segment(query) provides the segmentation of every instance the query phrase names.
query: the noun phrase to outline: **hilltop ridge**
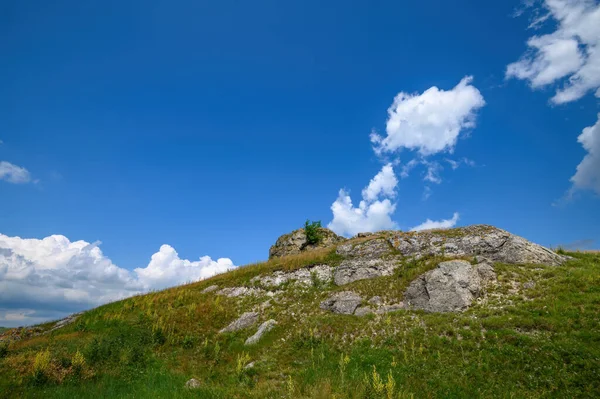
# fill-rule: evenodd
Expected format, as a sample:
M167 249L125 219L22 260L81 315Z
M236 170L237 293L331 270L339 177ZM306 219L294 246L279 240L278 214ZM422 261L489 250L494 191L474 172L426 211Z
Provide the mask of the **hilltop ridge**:
M600 364L598 312L600 273L599 254L558 253L493 226L476 225L452 229L415 232L390 231L363 233L347 240L321 228L324 239L317 245L306 245L303 228L280 237L269 251L270 261L242 267L206 280L109 304L55 323L6 332L2 336L11 340L0 363L0 391L8 395L61 397L71 395L82 397L263 397L401 397L594 396L600 392L597 374Z

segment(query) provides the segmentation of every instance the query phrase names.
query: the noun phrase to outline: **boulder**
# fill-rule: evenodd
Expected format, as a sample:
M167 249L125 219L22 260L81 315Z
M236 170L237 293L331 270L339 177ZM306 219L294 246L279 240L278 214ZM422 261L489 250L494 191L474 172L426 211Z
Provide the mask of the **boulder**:
M358 280L369 279L384 276L388 276L393 274L394 269L398 266L398 262L392 259L380 259L362 258L358 257L344 260L334 272L334 283L339 286L347 284Z
M200 388L201 384L199 381L193 378L189 380L188 380L185 385L185 388L190 389L196 389Z
M334 294L320 304L320 308L324 310L330 311L334 313L341 314L353 314L356 309L361 303L362 299L359 295L353 292L349 291L343 291Z
M344 237L339 236L329 229L323 228L319 229L322 239L318 244L308 244L303 227L290 233L280 236L274 245L269 249L269 259L280 257L331 246L346 240Z
M275 320L271 319L260 325L256 333L245 341L245 345L251 345L255 344L261 339L264 334L270 331L275 327L277 323Z
M226 327L220 330L219 333L233 332L247 328L253 325L258 321L259 317L259 312L244 312L238 319L231 323Z
M483 256L494 262L499 262L515 264L543 264L553 266L559 265L566 261L569 257L557 254L549 249L530 242L520 237L498 228L487 225L474 225L465 227L446 230L428 230L417 232L393 232L387 237L390 243L401 255L419 258L428 255L438 255L451 257L472 256Z
M431 312L449 312L466 310L473 300L481 294L481 279L477 267L464 260L453 260L440 263L437 268L421 275L410 284L405 293L405 304L411 309L420 309Z

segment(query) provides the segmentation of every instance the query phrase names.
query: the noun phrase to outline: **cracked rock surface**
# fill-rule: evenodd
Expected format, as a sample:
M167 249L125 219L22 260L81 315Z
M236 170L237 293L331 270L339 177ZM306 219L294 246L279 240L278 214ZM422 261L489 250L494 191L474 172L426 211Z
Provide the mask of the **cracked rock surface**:
M443 312L462 311L469 307L474 299L481 295L482 281L478 268L463 260L453 260L440 263L437 268L423 274L413 281L406 290L404 299L407 307L414 309L420 309L431 312ZM488 264L484 264L487 269Z

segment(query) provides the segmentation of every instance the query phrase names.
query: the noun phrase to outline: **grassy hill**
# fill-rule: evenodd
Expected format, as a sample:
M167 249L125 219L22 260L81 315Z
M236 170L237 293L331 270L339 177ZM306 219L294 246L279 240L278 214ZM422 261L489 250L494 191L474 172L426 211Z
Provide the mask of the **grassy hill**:
M259 296L229 297L201 291L215 283L221 287L250 286L252 277L277 270L295 270L307 265L340 262L333 248L247 266L200 282L131 298L86 312L73 323L55 331L23 339L0 347L0 397L87 398L141 397L164 398L182 397L219 398L408 398L454 397L600 397L600 254L568 253L574 258L561 266L495 264L498 282L485 297L465 312L436 314L407 310L361 317L328 313L319 308L319 303L335 291L352 290L368 297L374 295L401 298L406 287L418 275L432 268L439 259L427 259L402 265L394 275L353 282L343 287L316 285L307 289L284 283L283 291L262 308L260 320L275 319L278 324L255 345L247 346L243 343L257 328L219 335L218 331L246 311L260 307L268 298ZM191 377L201 382L198 390L185 389L185 384ZM40 331L48 331L54 323L39 326Z

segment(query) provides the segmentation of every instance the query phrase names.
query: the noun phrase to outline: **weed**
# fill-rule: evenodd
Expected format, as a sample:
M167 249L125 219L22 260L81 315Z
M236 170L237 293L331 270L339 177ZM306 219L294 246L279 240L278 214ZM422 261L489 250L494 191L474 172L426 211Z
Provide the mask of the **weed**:
M51 355L48 349L38 352L35 357L33 366L33 370L32 374L34 385L42 385L49 380L49 373L50 369Z

